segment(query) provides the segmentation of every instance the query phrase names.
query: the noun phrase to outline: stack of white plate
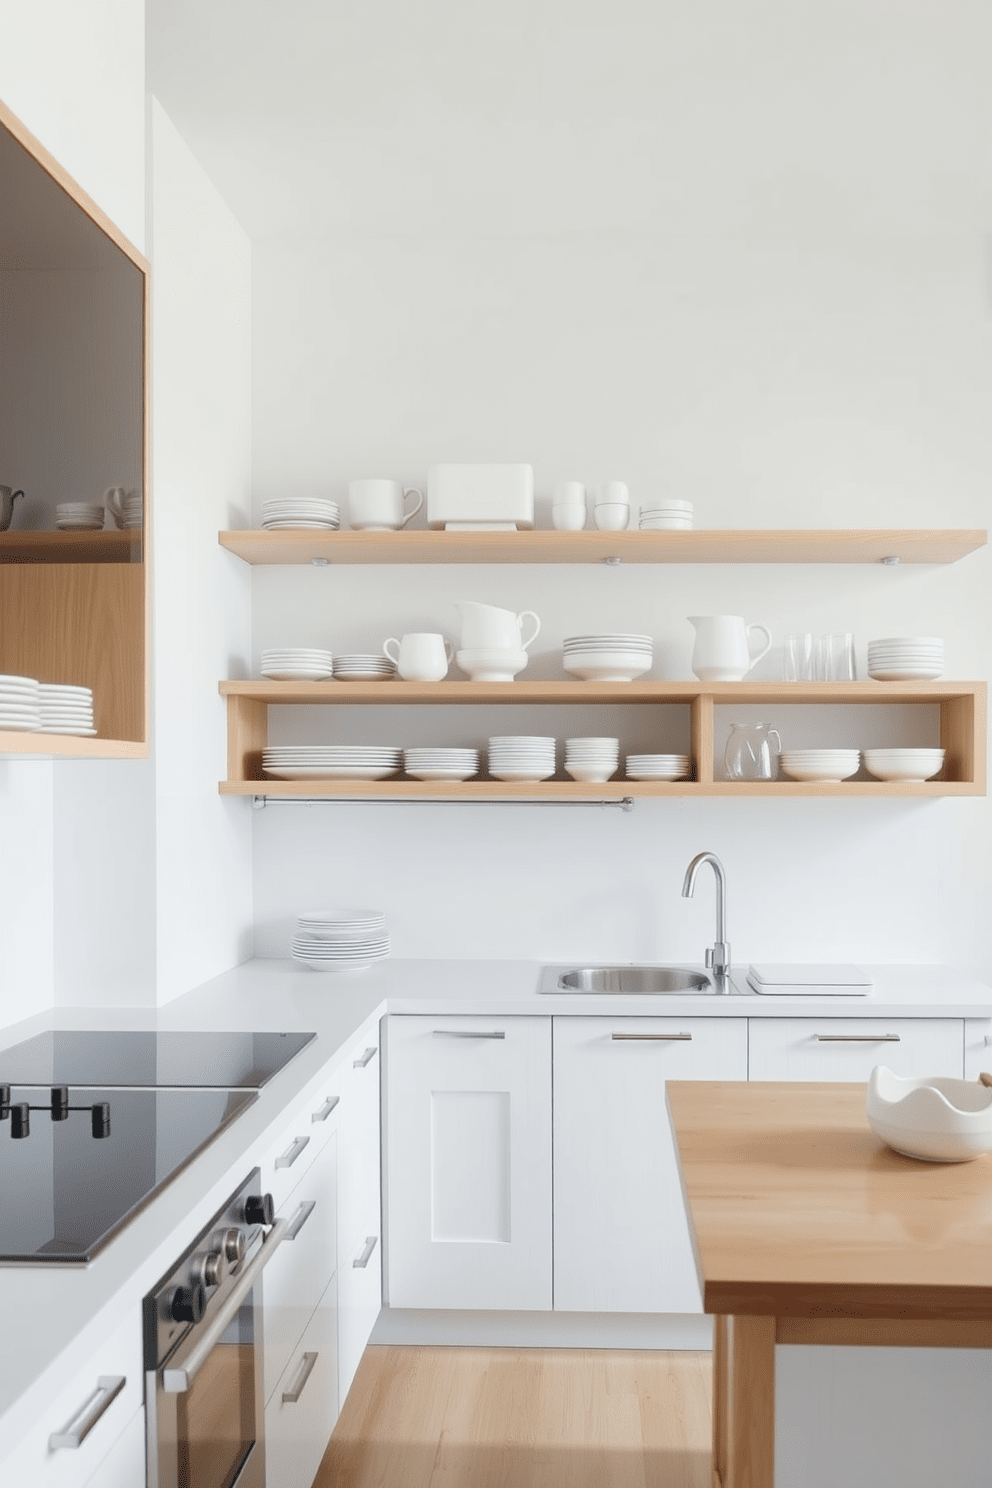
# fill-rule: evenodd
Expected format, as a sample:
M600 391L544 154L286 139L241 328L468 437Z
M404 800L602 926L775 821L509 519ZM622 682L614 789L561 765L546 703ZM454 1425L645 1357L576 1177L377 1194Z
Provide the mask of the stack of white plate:
M262 527L269 530L311 528L337 530L340 524L340 511L338 503L320 497L275 499L264 502L262 508Z
M397 773L400 769L402 751L399 747L347 745L289 745L266 747L263 751L263 767L266 773L278 779L293 780L380 780Z
M650 670L652 664L653 644L651 636L617 633L564 638L563 644L563 663L565 671L583 680L604 681L629 681Z
M866 767L871 775L881 780L905 783L920 783L937 775L943 767L945 752L942 748L887 748L866 750L864 756Z
M332 655L331 651L315 648L270 648L262 651L261 662L261 672L264 677L276 680L323 680L332 676Z
M333 676L340 680L389 680L395 677L395 664L381 654L334 656L332 666Z
M935 680L942 676L944 668L944 648L942 639L933 637L892 637L873 640L868 642L868 670L870 677L879 680Z
M860 751L856 749L803 749L799 750L783 750L780 756L780 766L784 774L798 781L824 783L837 783L856 774L860 766Z
M575 780L585 782L606 782L616 772L619 762L619 739L606 737L584 737L565 740L565 771Z
M488 765L490 775L499 780L521 782L535 782L551 778L555 772L555 738L542 736L497 736L489 739Z
M646 781L672 781L688 778L691 773L691 763L690 756L686 754L629 754L626 759L625 769L627 778Z
M15 675L0 675L0 730L37 731L40 727L40 684L36 679Z
M69 502L56 505L56 530L102 530L104 525L105 509L102 503Z
M406 775L425 781L463 781L477 774L479 767L479 751L473 748L441 747L417 747L404 749L404 767Z
M641 508L639 526L641 530L693 530L693 503L674 500L664 500L653 506Z
M70 734L82 736L95 736L97 731L94 725L92 691L89 687L65 684L43 684L39 685L40 732Z
M143 520L143 497L141 491L133 490L125 494L121 507L122 514L120 519L112 512L116 526L123 530L133 530L141 528Z
M390 939L386 930L385 917L382 911L346 908L334 910L308 910L299 915L291 946L292 961L312 969L337 972L365 968L390 954Z

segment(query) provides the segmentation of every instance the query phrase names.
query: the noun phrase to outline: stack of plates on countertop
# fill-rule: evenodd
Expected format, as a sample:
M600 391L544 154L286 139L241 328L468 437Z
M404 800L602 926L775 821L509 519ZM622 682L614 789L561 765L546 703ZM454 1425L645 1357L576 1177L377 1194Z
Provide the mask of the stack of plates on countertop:
M490 775L499 780L519 782L535 782L551 778L555 772L555 738L542 736L497 736L489 739L488 765Z
M646 781L673 781L688 778L691 773L691 763L690 756L686 754L629 754L626 759L625 768L627 778Z
M806 965L802 964L750 964L747 971L747 983L756 993L793 996L802 995L816 996L825 995L868 995L875 983L872 975L863 967L845 964Z
M860 766L860 751L856 749L803 749L782 751L780 758L780 767L785 774L798 781L824 783L837 783L856 774Z
M102 503L67 502L56 505L56 521L55 525L57 530L102 530L104 526L105 509Z
M263 502L262 509L262 528L269 530L307 528L337 530L340 523L340 511L338 503L321 498L287 498Z
M400 770L402 750L398 747L347 745L288 745L263 748L263 767L267 775L286 780L379 780L395 774Z
M396 669L393 662L380 653L369 655L359 655L335 656L333 660L333 676L340 680L390 680L394 678Z
M602 681L629 681L650 670L653 656L653 642L651 637L635 634L616 633L565 638L563 642L563 665L566 672L583 680Z
M338 971L361 969L388 956L390 952L390 941L383 912L375 910L346 908L335 910L308 910L299 915L291 946L292 961L315 970Z
M944 668L944 648L942 639L933 637L893 637L873 640L868 642L868 676L878 680L936 680L942 676Z
M641 508L639 524L640 530L693 530L693 503L674 500L658 501L656 506Z
M45 733L58 733L82 736L95 736L97 731L94 726L92 689L84 686L41 683L39 687L40 724L38 731Z
M40 727L40 684L36 679L15 675L0 675L0 730L37 731Z
M404 750L404 768L406 774L420 780L429 781L463 781L477 774L479 769L479 751L473 748L441 747L415 747Z
M944 765L945 751L941 748L906 747L902 748L883 748L866 750L864 754L865 765L871 775L884 781L907 783L920 783L937 775Z
M272 648L261 651L261 672L264 677L277 680L323 680L332 676L332 655L331 651L314 648Z
M619 739L606 737L585 737L565 740L565 771L577 781L602 783L609 780L616 771L619 763Z

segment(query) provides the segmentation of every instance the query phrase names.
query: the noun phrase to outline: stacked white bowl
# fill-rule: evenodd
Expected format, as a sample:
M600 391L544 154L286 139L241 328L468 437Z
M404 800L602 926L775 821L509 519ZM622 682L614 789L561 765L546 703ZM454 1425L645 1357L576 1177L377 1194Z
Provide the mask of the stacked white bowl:
M555 772L555 738L542 736L498 736L489 738L488 765L490 775L501 781L526 782L535 782L551 778Z
M629 754L626 759L625 772L628 779L647 781L673 781L688 778L691 774L691 762L689 754Z
M377 910L344 908L331 910L306 910L299 915L291 946L291 958L295 962L311 969L338 972L365 968L390 954L390 941L383 912Z
M477 774L479 769L479 751L473 748L443 747L412 747L404 750L404 769L406 774L414 778L426 781L463 781Z
M306 497L267 500L262 507L262 528L269 530L308 528L337 530L340 524L340 509L338 503L322 498Z
M389 680L395 677L395 664L381 654L364 655L356 654L343 656L334 656L332 664L333 677L340 680Z
M38 688L40 715L39 732L69 734L81 736L95 736L97 731L94 725L92 689L84 686L40 683Z
M619 764L619 739L606 737L581 737L566 739L564 769L573 779L583 782L605 782L615 774Z
M868 673L873 679L897 681L910 680L936 680L942 676L944 668L944 648L942 639L934 637L891 637L872 640L868 642Z
M0 675L0 730L39 731L41 721L40 702L40 685L37 679L15 675Z
M653 658L653 642L651 637L632 633L613 633L570 637L563 640L563 666L565 671L583 680L598 681L630 681L650 670Z
M870 774L881 780L904 783L920 783L937 775L943 767L945 752L942 748L897 748L867 749L864 754L865 764Z
M103 503L67 502L56 505L56 530L102 530L104 525L105 511Z
M656 505L641 508L639 526L641 530L676 530L687 531L693 528L693 502L670 500L659 501Z
M264 649L261 658L261 672L264 677L276 680L323 680L331 677L333 659L331 651L317 648L284 647Z
M262 754L263 767L267 775L286 780L380 780L396 774L401 766L402 751L399 747L348 745L286 745L264 747Z
M797 781L823 783L837 783L856 774L860 766L860 751L856 749L802 749L781 751L780 766L784 774Z

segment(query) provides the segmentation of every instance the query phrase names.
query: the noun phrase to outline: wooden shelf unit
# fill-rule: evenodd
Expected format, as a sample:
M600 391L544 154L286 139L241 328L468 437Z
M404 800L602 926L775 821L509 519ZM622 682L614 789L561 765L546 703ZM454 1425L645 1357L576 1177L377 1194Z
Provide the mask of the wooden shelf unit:
M340 799L529 800L599 800L656 796L910 796L984 795L986 791L986 686L985 682L851 683L798 684L781 682L702 683L679 681L592 683L577 681L486 683L332 682L225 681L219 684L228 712L228 775L219 787L222 794ZM404 781L278 781L265 778L261 756L268 740L268 707L277 705L464 704L553 706L578 703L607 705L683 705L688 709L690 744L695 779L669 783L615 779L602 785L559 780L523 785L477 779L455 783ZM937 705L940 714L939 741L947 752L943 779L913 785L876 781L854 781L831 785L790 781L734 782L714 779L714 720L717 705Z
M944 565L955 562L986 545L988 532L982 529L726 530L600 532L543 530L511 532L450 532L418 529L393 532L332 531L315 529L221 531L219 544L252 565L327 564L579 564L611 561L642 564L876 564L895 557L901 563Z
M95 532L81 531L8 531L0 533L0 564L102 564L141 563L143 533L138 530L119 531L114 528Z

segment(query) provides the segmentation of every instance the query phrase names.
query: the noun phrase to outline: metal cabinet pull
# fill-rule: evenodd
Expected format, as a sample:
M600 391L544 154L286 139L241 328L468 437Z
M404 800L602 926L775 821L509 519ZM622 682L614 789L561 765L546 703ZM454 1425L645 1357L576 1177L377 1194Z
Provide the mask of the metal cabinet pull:
M894 1033L870 1034L824 1034L818 1033L813 1036L816 1041L825 1042L901 1042L901 1035Z
M49 1434L49 1450L78 1449L126 1384L126 1376L99 1376L96 1388L62 1430Z
M310 1142L309 1135L296 1138L289 1148L274 1161L276 1169L290 1168L296 1161Z
M316 1206L316 1200L301 1201L298 1209L285 1234L285 1240L292 1241L296 1239Z
M463 1031L440 1029L436 1029L432 1031L434 1037L499 1040L505 1039L505 1031Z
M364 1269L368 1265L377 1243L378 1236L370 1236L366 1238L365 1245L360 1255L354 1259L352 1264L354 1269Z
M370 1062L377 1052L377 1048L373 1046L365 1050L362 1056L361 1056L353 1062L353 1068L365 1068Z
M298 1402L305 1388L319 1356L319 1352L305 1352L302 1357L301 1367L294 1385L282 1393L282 1402L286 1404L294 1404Z
M615 1041L691 1041L693 1037L692 1032L664 1033L614 1033L610 1037Z
M311 1118L311 1123L325 1122L330 1115L339 1103L340 1098L337 1096L330 1096L318 1110L312 1113Z

